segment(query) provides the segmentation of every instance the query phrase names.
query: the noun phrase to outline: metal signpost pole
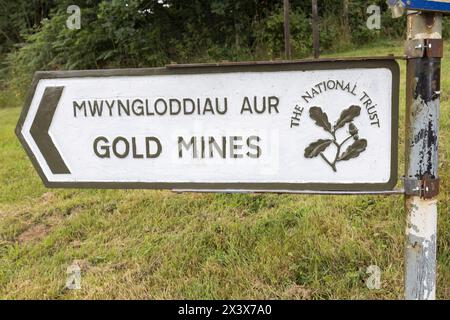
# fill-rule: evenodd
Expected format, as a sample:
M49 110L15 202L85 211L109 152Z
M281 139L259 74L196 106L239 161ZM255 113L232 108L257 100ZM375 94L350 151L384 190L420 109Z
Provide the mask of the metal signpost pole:
M438 140L440 97L440 69L443 50L442 31L442 15L438 13L428 13L417 11L409 11L407 22L407 40L406 44L407 66L407 92L405 158L406 165L405 180L405 207L407 219L406 228L405 269L405 299L435 300L436 282L436 251L437 229L437 196L439 192L438 163Z

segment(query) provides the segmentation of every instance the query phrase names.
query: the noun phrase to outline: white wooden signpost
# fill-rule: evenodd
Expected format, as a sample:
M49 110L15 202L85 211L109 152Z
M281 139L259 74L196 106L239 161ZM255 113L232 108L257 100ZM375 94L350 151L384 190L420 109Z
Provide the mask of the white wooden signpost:
M253 64L234 64L223 66L195 66L133 70L37 73L33 90L18 127L18 134L47 186L57 187L155 188L239 191L319 191L374 192L394 189L397 179L397 129L399 70L394 59Z

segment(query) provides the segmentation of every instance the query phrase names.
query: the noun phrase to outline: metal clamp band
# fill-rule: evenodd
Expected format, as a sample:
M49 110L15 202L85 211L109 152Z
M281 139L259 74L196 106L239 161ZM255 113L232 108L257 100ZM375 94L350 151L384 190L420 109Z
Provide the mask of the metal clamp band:
M417 196L426 199L430 199L435 197L439 194L439 190L440 180L439 178L434 179L429 177L429 175L425 175L422 180L413 178L404 178L404 183L405 195L413 196Z
M408 58L421 58L425 57L432 58L443 58L443 39L417 39L413 40L406 41L405 48L405 53Z

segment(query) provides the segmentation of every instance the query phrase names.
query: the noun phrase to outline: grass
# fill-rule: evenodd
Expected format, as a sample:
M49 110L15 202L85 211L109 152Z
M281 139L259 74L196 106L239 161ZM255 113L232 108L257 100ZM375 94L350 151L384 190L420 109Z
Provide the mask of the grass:
M402 196L333 196L176 194L166 191L154 191L45 189L13 133L20 111L19 107L4 109L0 108L0 299L33 299L98 299L102 298L133 299L164 299L168 298L199 299L393 299L403 298L403 250L405 215ZM443 88L440 137L442 190L439 205L438 273L437 296L441 299L450 299L450 209L449 202L450 114L450 60L443 59ZM367 47L333 56L364 56L402 53L401 43L389 43ZM75 261L82 268L82 290L65 290L66 270ZM365 272L369 265L378 265L382 271L382 289L369 291L364 282L368 277ZM402 75L400 151L403 147L405 62L401 61Z

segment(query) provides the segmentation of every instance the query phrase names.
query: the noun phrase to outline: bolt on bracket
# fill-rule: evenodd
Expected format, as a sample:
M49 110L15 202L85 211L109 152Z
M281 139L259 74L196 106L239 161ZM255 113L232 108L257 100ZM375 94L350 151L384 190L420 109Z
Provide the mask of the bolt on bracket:
M428 175L424 175L423 179L409 178L404 178L404 185L405 195L412 196L417 196L423 199L430 199L438 196L440 187L440 178L432 178Z
M410 40L406 41L405 48L405 53L408 59L429 57L428 58L443 58L443 39L416 39L414 40Z

